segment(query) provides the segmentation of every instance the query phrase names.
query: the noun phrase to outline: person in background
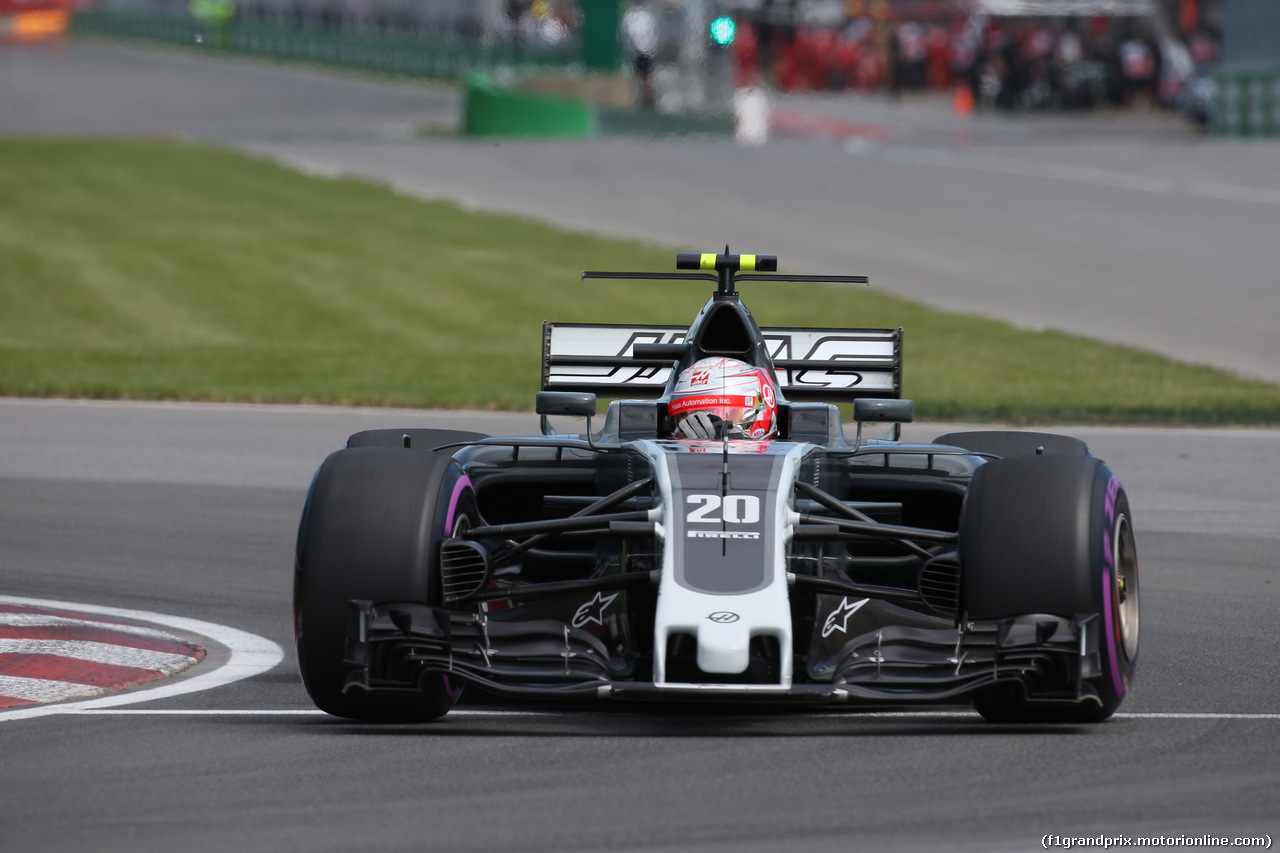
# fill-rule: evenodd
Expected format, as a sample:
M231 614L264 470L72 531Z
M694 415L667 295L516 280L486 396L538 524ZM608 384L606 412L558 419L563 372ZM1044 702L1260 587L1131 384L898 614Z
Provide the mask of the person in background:
M621 23L623 42L630 57L637 84L637 103L642 108L651 109L656 105L652 77L653 65L659 42L658 23L655 15L644 1L631 6L624 15Z

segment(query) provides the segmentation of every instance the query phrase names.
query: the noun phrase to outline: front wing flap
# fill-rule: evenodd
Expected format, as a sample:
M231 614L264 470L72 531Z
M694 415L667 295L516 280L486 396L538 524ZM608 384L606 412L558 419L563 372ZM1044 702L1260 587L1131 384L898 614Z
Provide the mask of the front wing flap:
M1094 614L1072 619L1043 614L1032 614L998 620L962 623L956 630L888 626L850 640L830 667L834 683L841 684L857 698L902 700L916 697L942 701L960 698L1000 682L1021 682L1029 702L1078 702L1098 695L1086 681L1101 672L1098 648L1098 620Z

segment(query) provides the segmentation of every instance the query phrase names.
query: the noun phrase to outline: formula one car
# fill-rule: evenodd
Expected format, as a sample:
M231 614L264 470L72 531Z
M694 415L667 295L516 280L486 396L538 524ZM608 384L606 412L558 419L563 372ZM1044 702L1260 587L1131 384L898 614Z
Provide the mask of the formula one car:
M1100 721L1114 713L1129 689L1138 652L1138 566L1128 499L1116 476L1076 438L1029 432L956 432L926 444L900 440L913 405L902 397L902 329L761 328L739 298L738 284L780 281L865 282L865 277L776 275L777 257L728 253L680 255L675 273L583 273L583 278L683 280L714 283L714 293L689 327L544 323L540 435L508 437L425 429L360 431L323 462L313 480L299 526L294 583L295 636L302 678L316 706L333 715L369 721L426 721L447 713L466 684L501 698L856 704L969 703L993 721ZM601 428L593 428L598 394L610 399ZM837 404L849 405L855 426L847 436ZM554 422L573 424L582 432L558 434Z

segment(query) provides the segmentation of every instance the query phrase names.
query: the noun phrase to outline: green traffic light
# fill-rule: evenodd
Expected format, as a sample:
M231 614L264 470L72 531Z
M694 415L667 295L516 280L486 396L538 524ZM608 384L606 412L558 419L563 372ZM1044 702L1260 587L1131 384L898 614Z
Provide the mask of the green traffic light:
M709 31L712 41L721 47L730 45L734 40L736 32L736 27L732 18L726 16L722 16L715 19L711 22Z

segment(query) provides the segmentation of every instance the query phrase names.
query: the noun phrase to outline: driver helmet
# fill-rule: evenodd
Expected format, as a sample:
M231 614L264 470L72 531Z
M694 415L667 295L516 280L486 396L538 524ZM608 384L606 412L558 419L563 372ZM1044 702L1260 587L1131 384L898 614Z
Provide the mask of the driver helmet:
M729 425L727 434L731 437L762 439L776 435L778 428L776 393L774 382L768 371L732 358L712 357L699 360L680 374L668 405L668 411L678 426L686 417L696 412L706 412ZM676 437L693 437L683 435L677 426Z

